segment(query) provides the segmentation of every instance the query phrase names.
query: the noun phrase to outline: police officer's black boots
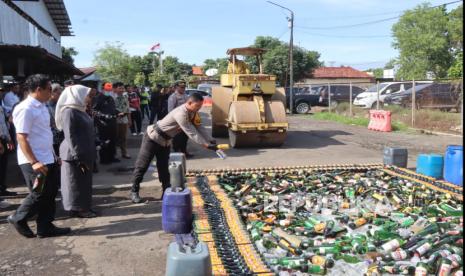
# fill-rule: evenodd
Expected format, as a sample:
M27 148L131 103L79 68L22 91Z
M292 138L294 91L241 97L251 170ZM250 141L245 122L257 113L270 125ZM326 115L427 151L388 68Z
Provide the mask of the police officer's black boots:
M137 204L142 202L142 200L139 195L139 192L131 192L130 196L131 198L131 200L132 202Z

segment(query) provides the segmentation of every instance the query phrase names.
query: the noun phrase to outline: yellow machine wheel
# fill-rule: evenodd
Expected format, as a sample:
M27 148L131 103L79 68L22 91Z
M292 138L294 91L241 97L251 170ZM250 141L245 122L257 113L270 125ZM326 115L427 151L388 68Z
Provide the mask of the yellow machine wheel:
M287 134L286 132L278 133L280 132L274 132L252 131L244 133L237 131L233 131L229 128L229 140L230 144L233 148L256 147L258 146L263 147L281 147L285 140L286 140Z
M284 142L287 135L286 131L280 132L276 131L258 130L235 131L228 129L229 135L230 145L235 148L244 147L266 146L271 147L281 146ZM239 101L231 103L229 111L229 122L236 124L252 124L261 122L259 112L256 103L248 101ZM286 117L284 111L284 107L280 101L271 101L269 102L265 102L265 118L267 123L281 123L286 122Z
M272 94L271 100L276 101L281 101L286 110L287 106L287 103L286 98L285 91L283 87L278 87L273 95Z
M228 135L227 120L229 111L229 107L232 101L232 89L228 87L218 87L212 87L212 106L211 110L212 124L212 137L227 137Z

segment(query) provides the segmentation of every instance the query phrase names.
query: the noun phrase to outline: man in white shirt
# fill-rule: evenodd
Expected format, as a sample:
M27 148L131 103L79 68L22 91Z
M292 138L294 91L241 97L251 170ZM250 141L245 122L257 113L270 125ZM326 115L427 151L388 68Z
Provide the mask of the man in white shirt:
M51 95L51 81L44 75L37 74L27 77L26 84L30 93L28 97L16 106L13 113L13 122L16 129L18 144L17 156L18 162L29 190L29 194L23 201L14 214L8 217L8 222L14 226L18 233L30 239L35 236L27 224L27 220L37 215L37 236L41 238L68 234L71 228L61 228L57 227L52 223L54 219L56 206L55 199L58 191L59 175L59 159L54 155L53 144L53 137L50 124L50 116L46 104Z
M19 93L20 88L18 84L13 84L6 88L8 92L4 95L2 106L4 110L7 117L9 117L10 116L14 106L20 101L20 99L18 95Z

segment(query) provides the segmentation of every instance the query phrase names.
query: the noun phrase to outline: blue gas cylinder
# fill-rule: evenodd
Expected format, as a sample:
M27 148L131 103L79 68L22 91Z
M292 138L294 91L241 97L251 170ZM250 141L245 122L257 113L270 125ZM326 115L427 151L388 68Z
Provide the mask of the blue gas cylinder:
M417 158L417 166L416 171L417 173L432 177L438 179L442 179L444 159L442 155L436 154L419 154Z
M444 161L444 179L448 182L452 183L456 185L463 186L463 146L457 145L449 145L446 150Z
M169 187L165 192L163 197L162 208L162 226L163 230L167 233L177 234L181 234L190 233L192 229L192 197L191 192L187 187L181 191L174 191Z

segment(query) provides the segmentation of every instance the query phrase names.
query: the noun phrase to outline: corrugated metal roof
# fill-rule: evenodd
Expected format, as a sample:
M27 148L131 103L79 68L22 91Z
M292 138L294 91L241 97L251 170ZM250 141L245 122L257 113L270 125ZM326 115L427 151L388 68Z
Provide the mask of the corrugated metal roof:
M73 34L71 28L71 22L68 13L64 4L63 0L43 0L47 8L49 13L57 28L61 36L73 36Z

